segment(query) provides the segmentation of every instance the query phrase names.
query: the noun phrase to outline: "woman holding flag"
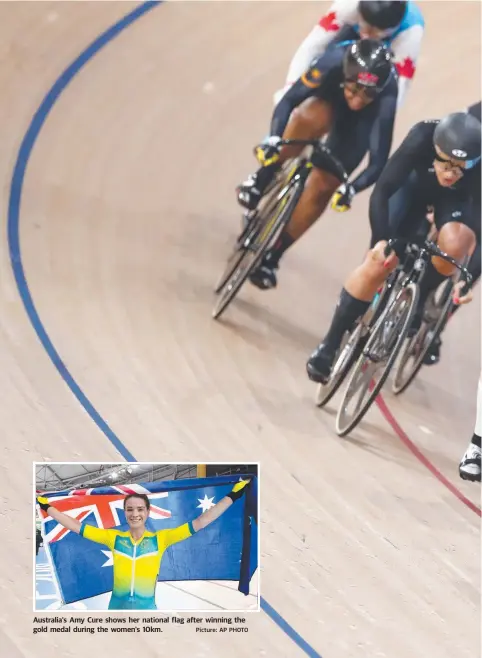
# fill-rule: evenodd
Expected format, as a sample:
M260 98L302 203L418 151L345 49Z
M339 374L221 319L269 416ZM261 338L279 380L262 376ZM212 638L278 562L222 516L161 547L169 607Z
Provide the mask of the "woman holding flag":
M38 496L37 502L41 509L53 519L69 530L91 541L106 545L113 553L113 588L109 606L110 610L136 609L141 610L156 609L155 594L157 579L163 555L168 547L190 537L215 521L237 500L242 497L250 480L243 480L236 483L230 492L217 503L198 517L178 527L152 532L146 529L145 525L149 516L150 502L146 494L131 494L125 497L123 505L129 530L105 529L81 522L60 511L50 504L46 497Z

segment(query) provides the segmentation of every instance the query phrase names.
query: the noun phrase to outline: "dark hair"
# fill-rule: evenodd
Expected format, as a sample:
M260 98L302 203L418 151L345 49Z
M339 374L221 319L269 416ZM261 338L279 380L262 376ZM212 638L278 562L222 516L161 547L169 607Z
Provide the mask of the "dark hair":
M147 510L149 511L150 507L150 502L146 494L138 494L134 493L127 495L124 499L123 506L125 511L128 500L135 497L141 499L145 502Z

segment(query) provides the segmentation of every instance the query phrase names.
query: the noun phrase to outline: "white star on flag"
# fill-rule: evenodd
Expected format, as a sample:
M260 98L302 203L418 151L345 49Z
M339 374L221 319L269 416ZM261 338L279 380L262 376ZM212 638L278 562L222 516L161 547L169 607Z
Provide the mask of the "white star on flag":
M102 550L102 553L107 557L107 561L102 565L102 567L106 567L113 566L113 553L110 551Z
M216 504L212 501L214 501L214 497L210 498L209 499L205 493L205 495L203 499L198 499L199 503L200 503L197 507L202 509L203 513L208 510Z

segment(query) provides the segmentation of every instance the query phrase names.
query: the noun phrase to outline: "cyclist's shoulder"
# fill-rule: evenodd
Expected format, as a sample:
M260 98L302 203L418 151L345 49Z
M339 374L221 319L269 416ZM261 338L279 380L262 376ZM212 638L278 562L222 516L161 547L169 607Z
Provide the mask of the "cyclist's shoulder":
M478 101L478 102L471 105L467 108L467 113L476 118L481 122L482 121L481 116L481 101Z
M320 19L318 25L328 32L333 32L339 29L342 25L349 24L355 25L358 20L358 0L334 0Z
M310 66L319 69L321 72L325 72L331 69L342 66L344 55L347 48L350 44L354 43L353 39L332 44L325 52L324 52L313 59Z
M436 127L440 120L438 119L425 119L414 124L409 131L404 141L405 141L415 146L416 145L420 146L423 145L428 144L432 146L433 135Z
M409 29L416 26L425 27L425 20L421 9L417 3L413 2L408 2L407 11L403 20L400 25L399 32L404 32Z

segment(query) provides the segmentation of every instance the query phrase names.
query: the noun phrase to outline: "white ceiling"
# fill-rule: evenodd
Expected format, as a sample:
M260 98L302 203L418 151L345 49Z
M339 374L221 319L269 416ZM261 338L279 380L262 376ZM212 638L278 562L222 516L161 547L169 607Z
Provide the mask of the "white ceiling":
M103 486L111 484L115 484L152 481L166 479L176 479L180 477L196 477L196 465L190 464L183 465L167 464L138 463L134 464L124 462L115 464L97 463L44 463L36 465L36 489L40 490L49 491L85 486Z

